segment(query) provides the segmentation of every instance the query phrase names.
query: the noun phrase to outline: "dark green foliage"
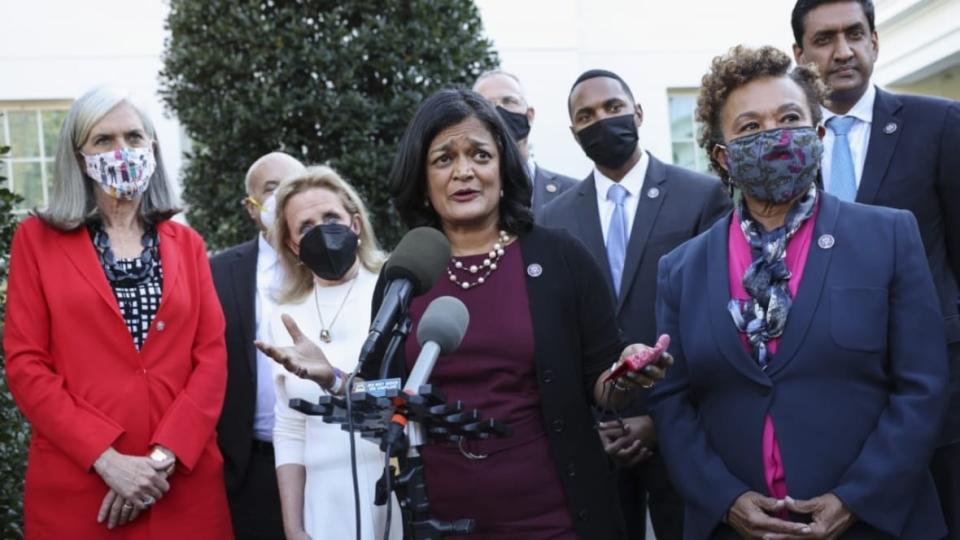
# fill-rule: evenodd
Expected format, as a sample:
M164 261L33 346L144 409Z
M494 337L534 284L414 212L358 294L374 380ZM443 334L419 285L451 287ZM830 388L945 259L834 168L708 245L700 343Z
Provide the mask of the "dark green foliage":
M29 436L29 427L15 405L7 387L2 350L0 350L0 538L9 539L23 538L22 523L22 491L26 465L26 453ZM6 282L9 266L9 257L13 233L18 221L13 209L22 198L5 187L6 180L4 176L5 166L2 157L9 152L9 147L0 147L0 321L5 321ZM3 333L3 323L0 322L0 340Z
M471 84L478 74L497 65L498 60L490 41L483 37L480 17L473 2L461 0L356 0L348 2L325 0L258 0L216 1L172 0L167 24L170 31L161 76L161 94L195 143L182 179L189 221L206 239L210 248L217 249L248 239L254 230L241 208L243 176L253 159L272 150L281 149L308 163L329 163L355 185L370 206L378 236L391 247L401 235L398 218L389 206L386 182L397 142L418 104L432 92L446 86Z

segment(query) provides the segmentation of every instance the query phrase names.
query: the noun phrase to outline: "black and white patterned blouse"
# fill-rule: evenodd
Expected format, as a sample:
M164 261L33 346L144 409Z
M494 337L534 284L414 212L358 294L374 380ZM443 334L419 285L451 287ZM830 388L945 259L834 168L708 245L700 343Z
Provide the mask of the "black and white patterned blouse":
M149 328L158 310L162 295L163 273L159 255L159 240L155 228L149 227L145 232L142 239L143 251L137 258L116 259L109 243L109 238L100 225L94 224L91 228L91 235L102 265L128 329L138 351L142 348L147 336Z

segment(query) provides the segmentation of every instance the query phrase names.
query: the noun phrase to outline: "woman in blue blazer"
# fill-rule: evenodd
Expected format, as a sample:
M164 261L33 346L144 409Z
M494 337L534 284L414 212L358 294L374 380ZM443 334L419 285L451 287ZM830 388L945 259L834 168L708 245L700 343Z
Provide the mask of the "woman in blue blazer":
M843 202L819 190L822 85L816 73L804 67L790 68L790 58L774 48L735 48L714 61L702 84L697 114L704 127L699 139L720 176L737 194L733 213L659 261L657 319L660 333L671 334L675 366L654 391L652 409L662 452L673 481L686 501L685 538L878 538L937 539L946 534L929 466L946 403L947 360L939 304L914 218L907 212Z

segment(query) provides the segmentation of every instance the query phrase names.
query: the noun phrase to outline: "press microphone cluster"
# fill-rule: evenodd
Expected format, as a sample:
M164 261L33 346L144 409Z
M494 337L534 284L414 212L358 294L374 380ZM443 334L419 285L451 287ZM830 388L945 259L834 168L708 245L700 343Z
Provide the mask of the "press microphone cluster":
M446 267L451 255L449 243L441 232L431 227L419 227L408 232L401 240L385 265L384 274L386 285L381 305L371 325L369 334L361 349L358 365L363 366L377 348L383 336L390 333L398 321L402 319L408 310L410 298L424 294L431 289Z

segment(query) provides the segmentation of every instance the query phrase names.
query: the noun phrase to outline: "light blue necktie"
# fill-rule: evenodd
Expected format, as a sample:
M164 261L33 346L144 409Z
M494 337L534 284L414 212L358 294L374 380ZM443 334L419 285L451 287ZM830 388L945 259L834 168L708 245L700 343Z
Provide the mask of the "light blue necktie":
M624 201L629 195L627 189L617 183L608 188L606 199L614 203L615 207L609 224L606 245L607 256L613 280L614 289L619 297L628 235Z
M827 191L835 195L842 200L852 202L856 200L857 188L854 164L848 137L849 132L858 119L848 116L834 116L827 121L827 125L835 135L832 149L831 168L831 175Z

